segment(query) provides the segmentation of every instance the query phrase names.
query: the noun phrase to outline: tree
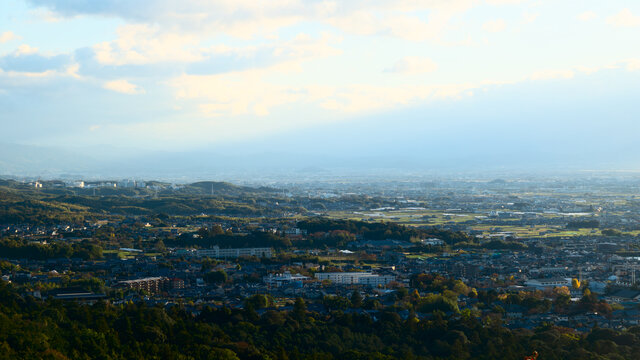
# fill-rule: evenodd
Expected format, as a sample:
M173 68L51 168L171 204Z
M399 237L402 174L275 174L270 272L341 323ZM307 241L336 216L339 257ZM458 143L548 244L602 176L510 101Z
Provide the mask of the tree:
M343 297L339 296L334 296L326 295L328 296L324 296L322 301L324 306L332 310L343 310L347 309L350 305L350 301L347 299Z
M453 289L452 289L455 293L459 294L466 295L468 294L470 290L466 284L459 280L456 280L454 283Z
M574 278L572 280L572 287L577 290L578 289L580 289L581 285L580 281L578 279Z
M303 319L304 319L306 312L306 305L304 301L301 297L297 297L294 304L293 311L293 317L299 321Z
M564 294L560 293L562 294L558 294L554 302L554 305L559 307L562 308L568 306L571 300L570 295Z
M557 295L555 296L563 295L570 296L570 291L567 286L564 286L560 287L555 287L553 290L553 294Z
M213 348L211 352L209 354L207 358L207 359L216 360L237 360L239 359L233 351L228 349Z
M405 287L401 287L396 290L396 297L400 300L405 299L408 295L408 291Z
M351 297L351 303L352 307L356 308L360 308L362 306L362 302L363 300L362 296L358 290L354 290L354 291Z
M164 243L161 239L157 241L154 248L155 248L156 251L162 252L166 251L166 248Z
M590 291L588 288L584 290L583 295L580 301L581 303L586 304L593 304L597 302L598 301L597 296Z
M211 230L209 234L210 236L214 236L224 234L224 230L222 229L221 225L217 224L213 226L212 226Z
M228 281L228 276L224 270L217 270L219 271L214 271L207 273L203 276L203 278L207 283L212 284L222 284Z
M268 307L271 303L270 299L265 295L263 294L257 294L245 299L245 304L250 305L255 309L262 309Z
M602 236L619 237L624 235L624 233L618 230L612 229L605 229L601 231Z

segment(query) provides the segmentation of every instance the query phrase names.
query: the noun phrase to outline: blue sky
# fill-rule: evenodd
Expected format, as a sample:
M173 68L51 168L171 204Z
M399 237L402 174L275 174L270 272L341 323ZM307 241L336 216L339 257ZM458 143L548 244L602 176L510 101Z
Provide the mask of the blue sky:
M188 151L206 148L230 149L241 145L257 152L269 148L270 138L282 141L298 136L330 138L333 132L370 126L365 139L342 139L359 147L382 141L391 132L402 143L396 125L416 139L438 133L438 143L462 143L482 133L479 143L495 143L497 135L547 147L553 144L534 140L545 136L550 126L559 131L552 137L558 141L571 137L571 130L580 125L601 135L628 137L640 129L632 118L637 114L637 86L640 74L640 3L636 0L361 0L339 1L307 0L146 0L132 1L110 0L7 0L0 2L0 124L8 137L2 142L65 147L103 145L151 150ZM534 108L535 117L520 116L519 109ZM585 107L591 109L590 116L583 116Z

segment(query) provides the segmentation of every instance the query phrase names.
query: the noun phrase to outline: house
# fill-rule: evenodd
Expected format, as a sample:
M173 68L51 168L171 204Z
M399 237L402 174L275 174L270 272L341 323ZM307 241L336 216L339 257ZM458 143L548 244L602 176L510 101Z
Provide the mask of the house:
M267 286L272 287L279 287L283 286L292 285L296 287L301 287L303 282L304 281L309 280L309 277L298 274L293 275L288 271L283 272L285 273L279 274L271 274L263 277L263 281Z
M526 313L526 308L523 307L518 305L510 305L506 307L505 312L505 316L508 318L521 318L524 316L522 315Z
M73 301L85 304L93 304L100 300L106 299L106 294L97 294L77 288L65 288L63 289L57 289L49 293L49 298L57 300Z
M606 298L608 300L614 302L640 302L640 291L629 289L623 289L617 291Z
M435 238L430 238L428 239L422 239L421 241L423 245L436 246L442 246L445 244L443 240Z
M169 290L175 286L179 286L176 288L181 288L180 286L184 287L184 282L179 279L171 279L164 277L148 277L131 280L122 281L117 285L127 288L137 290L143 290L150 293L155 294L165 291Z

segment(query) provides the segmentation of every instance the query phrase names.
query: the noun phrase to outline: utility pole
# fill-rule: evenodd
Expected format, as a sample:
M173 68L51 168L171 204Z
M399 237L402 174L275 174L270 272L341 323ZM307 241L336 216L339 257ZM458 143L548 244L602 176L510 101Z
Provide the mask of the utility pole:
M579 283L582 284L582 268L579 268Z

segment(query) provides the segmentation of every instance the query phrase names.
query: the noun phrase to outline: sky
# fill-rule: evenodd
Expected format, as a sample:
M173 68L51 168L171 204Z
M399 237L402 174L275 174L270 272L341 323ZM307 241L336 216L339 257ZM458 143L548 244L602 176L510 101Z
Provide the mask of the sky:
M335 1L313 0L100 0L2 0L0 6L0 124L5 135L0 143L87 151L124 150L138 152L246 154L268 153L330 158L386 156L428 166L445 161L492 163L507 158L545 162L565 158L585 166L592 157L617 166L640 168L640 147L636 143L640 80L640 2L636 0L364 0Z

